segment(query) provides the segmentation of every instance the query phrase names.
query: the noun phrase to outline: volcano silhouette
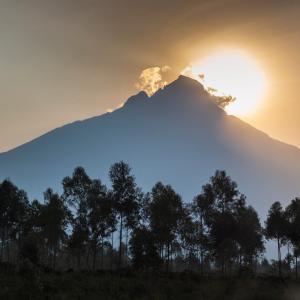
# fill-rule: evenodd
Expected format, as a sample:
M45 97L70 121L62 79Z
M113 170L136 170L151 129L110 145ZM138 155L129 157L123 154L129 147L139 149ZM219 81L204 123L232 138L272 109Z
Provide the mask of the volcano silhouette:
M213 96L206 92L201 83L181 75L179 78L149 98L143 91L129 98L123 107L112 112L85 120L72 123L56 129L36 139L7 152L0 154L0 179L9 178L20 187L26 190L31 198L36 197L41 200L43 190L50 186L61 192L61 181L64 176L70 175L76 166L83 166L91 177L102 179L103 183L108 183L107 172L112 163L123 160L131 166L137 182L147 192L158 181L170 184L183 196L184 201L191 201L194 196L201 191L201 186L207 182L216 169L224 169L238 183L240 191L246 194L249 203L261 213L265 213L270 204L279 199L283 203L300 194L300 149L275 140L267 135L235 117L227 115L215 102Z

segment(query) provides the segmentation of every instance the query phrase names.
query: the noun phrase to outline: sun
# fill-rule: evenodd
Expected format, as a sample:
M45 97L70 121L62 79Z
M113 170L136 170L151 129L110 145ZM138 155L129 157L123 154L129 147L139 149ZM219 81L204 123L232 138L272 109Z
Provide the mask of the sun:
M218 95L230 95L236 98L234 102L226 107L227 113L243 117L246 117L256 112L258 108L262 105L267 86L265 74L254 59L242 51L234 50L229 50L225 51L220 51L213 54L192 64L183 71L184 74L192 77L203 83L206 88L212 88L217 91L213 92Z

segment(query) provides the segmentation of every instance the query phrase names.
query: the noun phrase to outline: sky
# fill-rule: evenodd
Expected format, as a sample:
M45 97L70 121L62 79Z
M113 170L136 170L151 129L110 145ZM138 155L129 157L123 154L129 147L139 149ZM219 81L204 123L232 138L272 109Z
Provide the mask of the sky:
M131 95L137 93L137 81L142 71L148 68L169 66L165 80L169 82L175 79L182 70L193 61L206 57L218 49L226 47L245 51L250 54L264 71L268 82L268 90L259 109L255 114L244 118L247 122L277 139L300 147L300 75L300 1L294 0L168 0L125 0L0 0L0 152L8 150L59 126L75 121L102 114L117 107Z

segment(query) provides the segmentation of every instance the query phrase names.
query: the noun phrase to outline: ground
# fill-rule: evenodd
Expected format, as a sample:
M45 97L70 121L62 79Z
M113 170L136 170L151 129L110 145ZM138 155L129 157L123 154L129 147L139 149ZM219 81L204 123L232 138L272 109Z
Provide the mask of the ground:
M266 276L261 275L257 276L245 277L229 276L225 277L216 275L202 276L193 273L159 274L149 274L126 271L120 273L110 272L65 272L63 273L55 272L42 273L38 271L27 271L21 273L1 274L0 279L0 299L8 300L13 299L31 300L38 299L60 300L69 299L148 299L155 299L160 300L169 299L173 299L226 300L248 300L253 299L260 300L289 300L300 299L300 283L294 279L280 279L276 277Z

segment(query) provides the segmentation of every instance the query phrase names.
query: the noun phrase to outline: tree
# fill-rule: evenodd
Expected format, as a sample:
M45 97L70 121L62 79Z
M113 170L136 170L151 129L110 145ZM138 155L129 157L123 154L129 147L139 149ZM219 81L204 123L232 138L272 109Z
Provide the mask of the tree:
M234 97L230 95L225 95L221 96L215 96L217 105L218 105L222 108L224 109L227 106L235 101L236 101L236 97Z
M135 179L131 172L129 165L122 161L121 161L111 166L109 173L109 175L112 185L112 195L119 223L119 259L118 264L120 268L122 265L122 251L123 231L124 225L127 230L135 224L135 221L138 216L139 210L138 194L139 190L136 186Z
M204 186L203 189L201 198L205 205L209 208L204 216L208 228L210 243L212 254L218 263L220 263L222 272L226 272L226 265L232 262L232 259L236 256L237 250L236 238L237 230L237 224L235 216L235 205L239 198L240 194L237 188L237 184L223 171L217 170L211 178L209 183Z
M185 258L189 261L200 259L200 267L201 275L203 272L204 251L207 249L207 241L208 243L207 237L204 233L201 223L197 218L192 218L191 214L191 210L185 209L185 215L181 224L180 228L180 232L181 246L184 254L185 251ZM199 262L197 260L196 264Z
M204 252L208 249L208 226L206 226L206 222L211 216L212 210L212 206L214 202L214 196L211 184L207 184L202 187L202 193L195 197L193 201L192 208L192 212L196 218L196 222L195 224L197 228L197 237L196 239L199 250L201 273L203 273L204 256Z
M49 259L51 265L55 270L56 264L56 260L57 254L63 242L67 238L66 229L70 220L70 212L61 198L49 188L44 194L44 199L45 204L41 207L40 222L41 229L44 242L47 248L47 255Z
M144 227L134 229L132 236L130 240L130 249L132 256L132 260L133 264L136 269L147 270L150 268L158 268L161 262L158 252L157 246L155 242L155 237L152 231Z
M247 206L244 197L240 197L242 198L237 201L236 208L237 232L236 238L238 246L239 252L239 263L241 266L242 260L247 264L251 265L254 258L264 251L263 235L263 231L257 213L251 206Z
M269 239L276 239L277 243L278 253L278 273L280 277L282 273L281 252L281 245L283 245L285 241L287 234L287 227L288 223L287 220L286 215L283 210L281 205L280 202L276 202L274 203L273 203L268 213L268 216L265 225L265 234L268 240Z
M165 256L166 266L166 270L169 271L169 264L171 253L171 247L176 238L179 233L180 227L184 217L184 212L181 197L174 191L170 185L164 185L159 182L152 188L151 199L149 205L149 215L150 227L160 248L161 257Z
M70 249L77 257L77 265L80 269L81 261L81 256L83 252L86 248L88 242L89 232L87 221L88 208L87 203L88 196L92 182L92 181L86 173L83 167L77 167L74 171L72 177L65 177L62 182L64 191L63 194L63 198L69 205L75 209L76 213L75 217L72 222L73 228L72 234L70 238L69 245Z
M101 184L100 180L93 180L90 190L89 190L87 202L88 206L88 221L89 229L91 237L91 246L93 254L93 270L95 270L96 262L96 255L99 244L99 238L101 242L101 249L102 253L101 260L101 266L103 269L104 238L106 238L109 234L115 230L116 220L114 208L112 199L111 195L107 192L107 188Z
M296 198L291 201L291 202L287 207L285 211L288 223L287 226L287 236L288 238L291 242L294 248L295 265L296 275L297 277L298 270L297 266L300 246L300 198Z
M20 257L24 262L27 258L32 264L37 265L40 261L40 254L37 236L34 234L32 233L27 236L24 239L20 248Z
M27 221L28 215L29 202L26 193L22 190L18 189L12 182L8 180L4 180L0 186L0 217L1 239L1 260L3 260L5 246L6 247L7 261L10 261L10 241L17 241L17 247L20 251L21 242L25 228L25 225Z

